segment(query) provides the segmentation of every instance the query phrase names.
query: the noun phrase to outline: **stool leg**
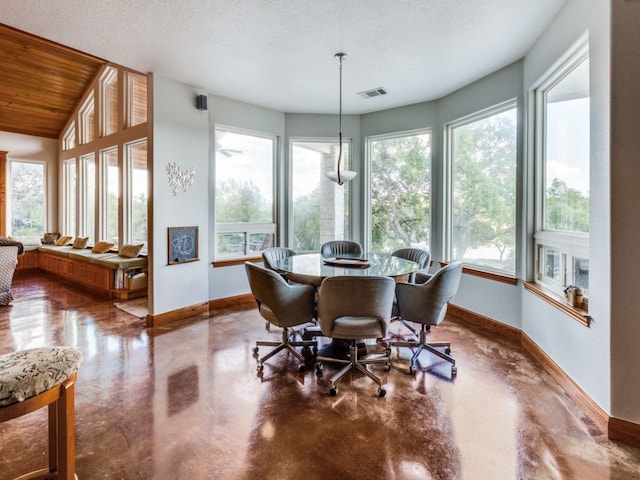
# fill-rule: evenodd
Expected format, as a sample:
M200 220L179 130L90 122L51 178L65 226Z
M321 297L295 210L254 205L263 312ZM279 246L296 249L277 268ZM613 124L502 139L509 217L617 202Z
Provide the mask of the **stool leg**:
M74 396L75 378L71 378L62 384L60 394L60 398L57 402L58 435L57 439L58 447L58 478L61 480L74 480L75 474L75 431L74 424L75 420L74 411Z
M48 405L48 430L49 434L48 447L49 452L48 457L49 472L57 472L58 468L58 420L59 422L58 414L58 404L59 400L56 400Z

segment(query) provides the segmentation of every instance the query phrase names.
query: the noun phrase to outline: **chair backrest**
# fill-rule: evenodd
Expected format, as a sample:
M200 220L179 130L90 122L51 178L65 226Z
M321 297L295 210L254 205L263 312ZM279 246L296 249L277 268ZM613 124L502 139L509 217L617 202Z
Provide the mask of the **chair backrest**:
M447 310L447 305L457 292L462 273L462 262L451 263L440 269L430 277L428 281L422 284L400 283L396 285L397 306L401 318L412 322L433 325L437 325L443 321Z
M381 337L385 336L393 305L395 281L389 277L343 276L327 277L322 283L318 295L318 315L323 335L331 337L334 321L342 317L365 317L378 319L381 333ZM371 338L371 336L363 335L359 338Z
M258 303L259 311L265 319L277 326L288 327L302 324L311 321L315 316L314 306L315 298L315 289L308 285L289 285L278 273L256 264L249 262L245 262L245 268L252 294Z
M430 262L430 253L425 250L417 248L408 247L406 248L401 248L396 250L392 253L392 257L393 256L415 262L419 265L419 271L427 269L428 270ZM410 282L413 283L415 282L415 272L410 275Z
M324 243L321 247L321 255L326 258L344 255L353 256L361 256L363 251L361 246L358 242L346 240L335 240Z
M283 247L271 247L266 249L262 253L262 257L264 262L264 266L267 268L277 272L281 272L281 270L276 267L276 263L280 260L284 258L296 255L295 251L289 248Z

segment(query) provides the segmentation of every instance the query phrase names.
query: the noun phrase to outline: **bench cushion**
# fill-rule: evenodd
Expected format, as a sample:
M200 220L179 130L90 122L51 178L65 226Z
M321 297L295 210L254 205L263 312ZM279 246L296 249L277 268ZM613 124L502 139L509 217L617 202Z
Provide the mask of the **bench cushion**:
M59 255L107 267L114 270L122 268L136 267L141 266L146 266L148 262L147 257L127 258L119 256L117 253L110 252L102 253L95 253L88 249L74 249L69 246L62 246L42 245L39 249L40 251L53 253Z
M5 406L31 398L55 387L65 381L77 372L82 362L82 355L79 350L69 347L39 347L6 354L0 356L0 407Z

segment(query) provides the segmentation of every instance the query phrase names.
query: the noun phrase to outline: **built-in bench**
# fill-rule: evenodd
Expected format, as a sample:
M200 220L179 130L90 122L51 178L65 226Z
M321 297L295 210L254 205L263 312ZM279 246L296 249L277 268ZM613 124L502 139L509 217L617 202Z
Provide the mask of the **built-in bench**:
M148 260L146 256L139 256L135 258L123 257L114 252L94 253L89 249L75 249L70 246L41 245L34 248L25 245L25 252L19 262L18 270L23 270L31 268L38 268L73 283L102 294L106 294L115 299L124 300L147 295L147 272Z

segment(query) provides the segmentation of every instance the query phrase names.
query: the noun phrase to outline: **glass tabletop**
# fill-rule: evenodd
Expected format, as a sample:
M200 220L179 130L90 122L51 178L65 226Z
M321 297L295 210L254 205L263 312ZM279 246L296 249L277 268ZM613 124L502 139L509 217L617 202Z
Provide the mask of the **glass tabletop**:
M343 256L337 258L324 258L318 253L295 255L281 259L276 264L276 268L286 272L288 278L295 282L315 285L319 285L324 278L335 276L385 276L403 280L419 268L417 263L404 259L385 254L370 253L360 258ZM358 259L360 261L349 261Z

